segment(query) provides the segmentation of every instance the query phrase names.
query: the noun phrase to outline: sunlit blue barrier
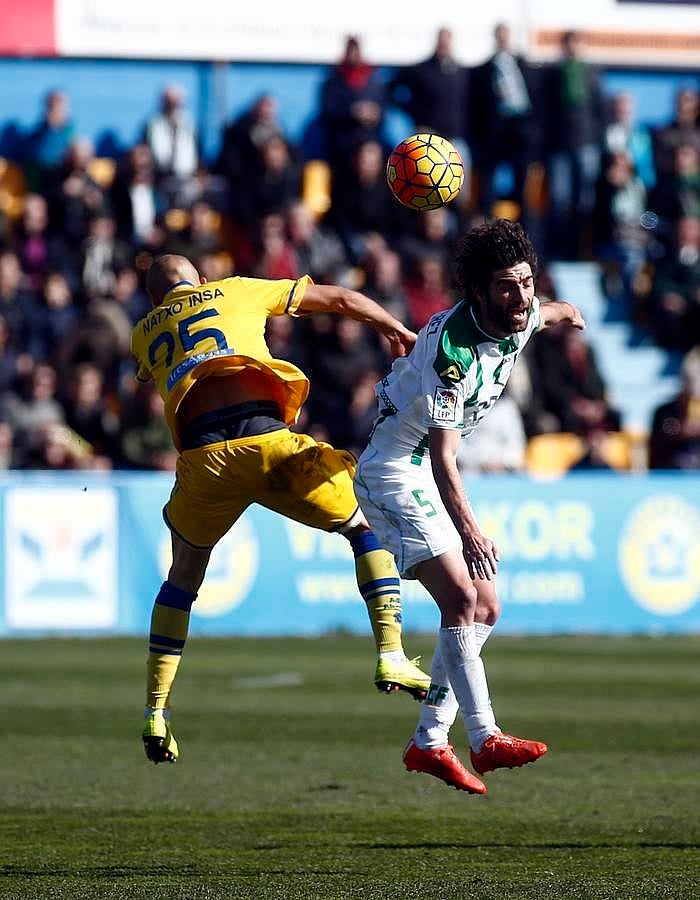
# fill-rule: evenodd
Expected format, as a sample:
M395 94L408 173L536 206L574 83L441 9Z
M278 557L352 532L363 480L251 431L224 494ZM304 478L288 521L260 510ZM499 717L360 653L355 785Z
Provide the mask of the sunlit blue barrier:
M503 607L500 633L600 633L700 631L700 475L621 476L605 473L545 482L493 476L470 480L466 487L484 533L496 541L502 560L497 584ZM63 634L144 634L151 606L169 563L169 536L160 515L173 479L165 474L17 474L0 479L0 515L3 537L0 546L0 635ZM307 635L338 629L366 633L368 621L355 585L352 555L344 538L312 530L253 506L214 551L206 581L192 612L192 634ZM404 583L404 620L407 630L432 631L438 625L434 604L414 581Z

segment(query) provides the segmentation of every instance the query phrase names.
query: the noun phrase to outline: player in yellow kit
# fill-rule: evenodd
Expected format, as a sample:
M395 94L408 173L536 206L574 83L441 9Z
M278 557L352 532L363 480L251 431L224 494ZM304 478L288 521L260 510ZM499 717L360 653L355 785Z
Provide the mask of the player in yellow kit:
M265 323L270 316L336 312L369 325L389 339L393 355L403 355L412 347L416 336L370 298L339 286L315 285L307 275L295 281L233 277L207 284L187 257L166 254L156 259L147 273L147 290L154 309L133 327L132 346L141 380L153 379L165 403L165 415L179 453L175 484L163 514L172 536L172 566L156 598L151 619L144 739L146 754L154 763L176 761L179 751L169 725L169 696L187 636L190 610L203 581L211 550L250 504L259 503L299 522L345 535L353 548L358 586L368 608L378 654L375 683L381 691L404 690L422 700L431 681L403 652L401 637L400 581L391 556L380 547L359 508L353 490L354 458L348 453L289 430L308 394L309 380L294 364L273 358L265 342Z

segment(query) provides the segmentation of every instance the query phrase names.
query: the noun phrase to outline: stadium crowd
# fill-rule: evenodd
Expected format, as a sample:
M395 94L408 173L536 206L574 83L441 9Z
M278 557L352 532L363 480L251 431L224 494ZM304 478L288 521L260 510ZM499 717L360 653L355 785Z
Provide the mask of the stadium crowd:
M328 70L317 104L322 147L313 158L283 130L276 98L266 94L223 130L217 158L203 159L187 99L177 85L164 88L160 112L144 124L142 140L117 159L97 157L65 92L51 91L37 126L24 136L14 166L24 184L15 206L5 204L0 212L0 468L97 468L172 469L175 458L156 389L136 382L129 344L131 327L149 309L142 278L151 258L163 252L184 253L210 281L233 274L292 279L307 272L318 282L342 283L362 290L416 330L435 312L455 303L449 260L453 242L465 226L486 216L520 217L542 256L539 296L557 297L545 261L552 259L601 260L609 302L663 347L686 354L680 394L657 412L649 426L652 468L700 468L700 102L695 88L681 89L665 126L651 131L636 119L631 95L606 96L576 33L565 34L557 64L536 67L512 51L509 28L498 26L493 56L469 70L455 62L450 31L440 31L432 57L390 74L364 60L359 40L349 37L343 58ZM589 447L581 465L605 465L596 450L600 434L625 427L619 411L611 407L593 350L581 333L555 330L535 337L491 419L463 455L463 467L498 471L522 469L526 440L546 432L573 432ZM355 322L318 317L298 322L282 317L271 320L268 338L272 354L295 362L311 377L312 391L299 428L358 454L375 416L374 384L388 368L387 348ZM452 206L417 215L399 206L385 186L386 114L394 106L407 112L417 130L433 130L457 142L469 174L464 191Z

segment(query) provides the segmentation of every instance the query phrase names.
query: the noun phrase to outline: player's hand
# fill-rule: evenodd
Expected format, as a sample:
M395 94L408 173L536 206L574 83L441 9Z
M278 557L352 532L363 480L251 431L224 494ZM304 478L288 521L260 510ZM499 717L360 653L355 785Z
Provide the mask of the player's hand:
M471 579L491 580L496 575L499 558L498 551L494 542L477 532L466 535L463 539L463 554Z
M396 329L385 335L390 345L390 351L393 358L402 357L408 355L416 342L417 335L413 332L405 328L401 330Z
M581 330L585 329L586 325L585 321L579 309L569 302L570 311L569 322L570 326L577 328Z

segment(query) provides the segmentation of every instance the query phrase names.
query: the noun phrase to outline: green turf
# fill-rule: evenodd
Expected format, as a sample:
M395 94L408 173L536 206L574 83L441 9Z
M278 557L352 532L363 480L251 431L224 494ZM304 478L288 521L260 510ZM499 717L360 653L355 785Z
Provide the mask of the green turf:
M183 755L175 766L153 768L144 758L140 738L144 653L142 640L0 642L0 899L159 898L177 900L288 898L425 898L429 900L460 898L606 898L696 898L700 896L700 638L492 638L485 655L497 717L508 731L549 741L552 752L534 766L486 775L489 794L482 798L459 793L426 776L405 773L400 752L414 725L419 705L406 696L381 697L370 685L373 663L369 639L337 636L321 640L191 640L175 691L174 727ZM429 657L432 639L408 637L408 649ZM457 748L465 748L460 724L452 732Z

